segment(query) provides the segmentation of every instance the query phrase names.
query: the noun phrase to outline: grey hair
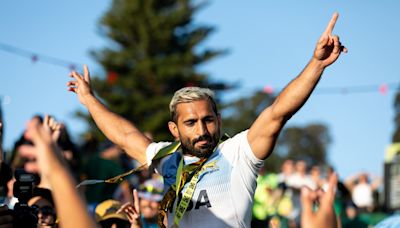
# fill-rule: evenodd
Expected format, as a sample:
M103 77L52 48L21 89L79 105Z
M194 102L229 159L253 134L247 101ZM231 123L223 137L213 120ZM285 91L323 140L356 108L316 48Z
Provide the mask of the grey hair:
M170 112L171 118L174 122L176 122L178 117L177 114L176 108L178 104L183 103L187 103L200 100L208 100L211 102L212 108L216 115L218 114L217 108L215 100L215 96L213 91L207 88L193 87L185 87L175 92L175 93L169 105Z

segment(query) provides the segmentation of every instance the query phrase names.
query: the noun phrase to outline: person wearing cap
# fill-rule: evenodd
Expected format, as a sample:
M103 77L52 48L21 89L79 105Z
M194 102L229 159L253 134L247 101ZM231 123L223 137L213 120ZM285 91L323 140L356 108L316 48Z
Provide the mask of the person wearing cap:
M185 87L175 92L170 104L171 121L167 124L175 142L153 142L148 138L132 123L107 109L94 94L90 87L90 78L88 69L85 64L83 76L74 70L70 75L73 79L67 83L68 90L77 94L80 101L88 110L97 125L106 136L141 164L146 164L155 170L163 176L166 192L160 206L159 226L165 225L161 216L168 216L168 227L250 227L251 211L256 184L257 174L266 159L272 152L278 136L285 123L304 105L318 83L325 68L335 62L343 51L348 51L340 44L338 36L331 34L339 14L335 13L317 44L312 58L302 72L283 89L272 105L264 109L249 129L221 142L221 117L212 91L206 88L192 87Z
M124 204L119 210L119 212L125 212L128 216L129 220L131 223L131 228L136 228L140 227L145 228L158 228L157 219L159 208L160 202L163 197L163 181L156 177L145 181L144 183L139 186L139 193L134 188L133 193L133 202Z
M118 212L118 211L122 205L120 202L115 200L110 199L102 202L96 206L95 211L95 219L98 224L103 228L129 228L130 224L127 215L123 212Z

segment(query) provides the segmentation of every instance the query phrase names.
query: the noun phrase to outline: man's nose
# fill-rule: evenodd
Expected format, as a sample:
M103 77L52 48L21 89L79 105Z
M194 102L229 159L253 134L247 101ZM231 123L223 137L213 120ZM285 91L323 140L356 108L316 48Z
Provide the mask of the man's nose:
M209 133L208 130L206 123L200 122L198 128L198 133L201 137L202 136Z

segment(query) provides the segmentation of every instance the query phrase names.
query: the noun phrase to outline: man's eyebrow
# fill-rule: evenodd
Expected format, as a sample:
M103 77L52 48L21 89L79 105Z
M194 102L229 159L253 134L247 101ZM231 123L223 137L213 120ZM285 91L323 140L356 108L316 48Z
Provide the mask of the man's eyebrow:
M184 123L188 122L197 121L197 119L195 118L189 118L185 120L183 120Z

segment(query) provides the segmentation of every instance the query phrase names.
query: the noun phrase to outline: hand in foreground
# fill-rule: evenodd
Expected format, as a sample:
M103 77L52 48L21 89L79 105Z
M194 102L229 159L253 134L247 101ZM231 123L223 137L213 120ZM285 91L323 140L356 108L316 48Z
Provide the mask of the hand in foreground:
M62 129L63 131L64 125L61 123L56 121L54 117L47 115L46 114L43 123L45 129L50 133L53 140L56 144L61 135Z
M334 13L326 29L321 36L314 51L314 59L315 59L321 62L323 67L326 67L335 62L341 53L342 52L347 53L347 48L346 48L341 44L338 36L336 35L332 35L332 32L339 15L337 14L339 13Z
M88 96L93 94L90 87L90 76L88 68L86 65L83 66L84 70L83 76L75 71L72 71L69 76L75 79L71 81L67 82L68 90L73 92L77 94L80 102L84 105L86 105L86 104L85 100Z
M59 162L63 161L61 153L55 143L52 137L52 133L50 127L45 127L45 125L40 123L39 120L35 119L28 125L27 130L27 136L34 144L32 152L34 153L36 158L39 171L42 175L49 175L52 171L51 166L55 164L55 162Z
M141 215L139 203L139 199L138 194L136 189L134 189L133 192L133 202L131 203L127 203L122 206L121 207L117 212L118 213L125 212L131 224L131 228L138 228L142 227L141 220Z
M43 125L38 122L34 121L29 121L27 126L26 137L30 139L32 139L33 135L33 129L35 129L37 124L42 125L46 133L51 135L52 142L53 140L54 144L56 144L58 139L60 136L63 126L62 124L57 122L54 118L48 115L46 115L43 122ZM35 146L29 145L22 145L19 150L22 157L28 158L32 161L26 163L24 167L26 171L33 173L40 173L40 168L37 162L36 162L38 154L38 152Z
M337 184L337 180L338 178L336 174L332 174L329 178L328 187L326 193L321 190L313 191L305 186L301 190L301 203L302 207L301 220L301 227L314 228L321 228L319 227L328 228L337 228L337 222L336 217L333 206L335 195L335 191ZM319 207L315 212L314 207L315 203L319 203Z

